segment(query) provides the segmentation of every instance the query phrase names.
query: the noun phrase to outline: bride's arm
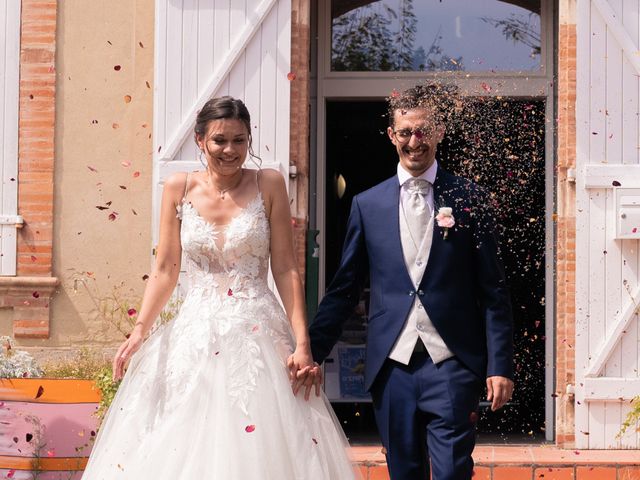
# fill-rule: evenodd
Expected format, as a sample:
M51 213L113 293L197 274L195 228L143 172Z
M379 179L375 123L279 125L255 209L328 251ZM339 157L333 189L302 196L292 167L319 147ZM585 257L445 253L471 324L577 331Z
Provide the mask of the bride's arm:
M260 172L260 184L266 200L271 232L270 246L271 252L271 268L274 280L293 330L296 342L296 348L292 358L292 381L296 370L302 369L308 371L314 365L310 349L310 343L307 325L305 302L301 278L296 264L291 223L291 215L289 207L289 201L285 186L284 179L278 172L266 169Z
M180 227L180 221L176 215L176 206L180 204L183 195L186 178L186 173L177 173L168 178L164 186L161 209L159 241L155 264L144 292L141 308L134 327L128 339L121 344L113 360L113 375L116 380L123 376L125 366L132 354L139 349L145 336L173 292L179 276L181 260Z

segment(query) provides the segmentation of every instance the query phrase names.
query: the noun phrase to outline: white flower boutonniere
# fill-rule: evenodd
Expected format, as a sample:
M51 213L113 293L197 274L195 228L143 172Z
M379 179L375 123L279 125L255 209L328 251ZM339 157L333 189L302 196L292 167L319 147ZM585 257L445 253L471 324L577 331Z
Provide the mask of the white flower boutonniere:
M437 225L444 229L443 238L446 240L448 236L448 230L455 225L455 219L452 213L452 207L440 207L436 216Z

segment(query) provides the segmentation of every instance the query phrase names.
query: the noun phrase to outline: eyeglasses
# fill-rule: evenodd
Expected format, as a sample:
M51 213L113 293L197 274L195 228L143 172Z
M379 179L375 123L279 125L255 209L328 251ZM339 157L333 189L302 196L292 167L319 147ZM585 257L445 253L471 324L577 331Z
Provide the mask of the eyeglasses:
M415 136L418 141L422 141L432 136L435 131L434 127L418 127L420 128L410 129L394 130L393 133L394 136L397 141L402 144L409 142L412 136Z

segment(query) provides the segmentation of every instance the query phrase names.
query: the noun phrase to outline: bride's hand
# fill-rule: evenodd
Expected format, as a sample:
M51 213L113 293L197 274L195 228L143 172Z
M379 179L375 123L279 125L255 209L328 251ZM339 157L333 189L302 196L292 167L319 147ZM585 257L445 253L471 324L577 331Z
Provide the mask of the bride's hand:
M305 400L309 399L311 389L315 386L316 397L320 395L320 387L322 383L322 371L319 365L314 362L311 354L308 348L298 347L289 357L287 361L287 366L289 370L289 374L294 394L295 396L303 386L305 389Z
M128 338L120 346L117 351L113 361L113 377L114 381L120 380L123 376L125 367L131 357L141 346L143 342L143 338L135 329Z

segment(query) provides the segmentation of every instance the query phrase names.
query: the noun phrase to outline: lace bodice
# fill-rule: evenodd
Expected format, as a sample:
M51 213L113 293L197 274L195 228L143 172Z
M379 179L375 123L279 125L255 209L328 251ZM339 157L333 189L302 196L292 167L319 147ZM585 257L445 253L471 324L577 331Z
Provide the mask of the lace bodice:
M178 217L182 220L181 239L189 289L205 289L219 297L254 298L264 292L267 287L270 231L264 208L263 196L259 193L228 225L218 226L206 221L188 201L184 200L178 208Z

